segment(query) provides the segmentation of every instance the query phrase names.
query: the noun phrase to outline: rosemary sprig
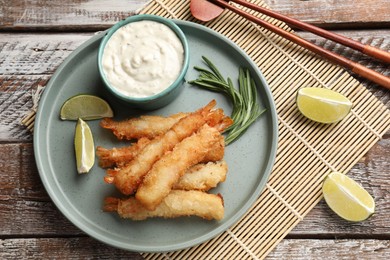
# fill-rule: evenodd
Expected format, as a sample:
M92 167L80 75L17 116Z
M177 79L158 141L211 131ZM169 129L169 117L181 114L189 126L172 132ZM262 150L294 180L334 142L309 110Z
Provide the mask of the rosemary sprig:
M199 72L199 77L195 80L189 81L189 83L211 91L224 93L231 101L233 106L231 117L234 122L230 127L225 130L227 134L225 140L226 146L239 138L249 127L266 109L261 109L257 97L257 92L256 85L247 68L239 68L238 83L239 85L237 89L230 78L224 79L224 78L216 66L206 57L202 56L203 61L205 62L209 69L202 68L197 66L193 67Z

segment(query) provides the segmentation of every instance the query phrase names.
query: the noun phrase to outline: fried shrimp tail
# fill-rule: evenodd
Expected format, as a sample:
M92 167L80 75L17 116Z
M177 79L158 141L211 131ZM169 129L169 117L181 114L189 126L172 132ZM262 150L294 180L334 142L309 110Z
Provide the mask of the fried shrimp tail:
M118 212L118 206L120 202L120 199L112 197L107 197L104 201L103 211L108 212Z
M110 118L104 118L100 123L101 127L111 130L116 137L120 140L127 140L138 139L143 137L146 138L151 139L166 132L176 123L182 118L186 116L186 113L178 113L167 117L148 115L142 116L138 118L132 118L127 120L121 121L115 121Z
M103 210L107 212L117 212L120 217L135 220L143 220L149 218L156 217L171 218L185 216L197 216L209 220L215 219L216 220L221 220L224 216L224 209L223 200L221 195L210 194L199 191L189 191L173 190L158 206L155 210L149 210L133 197L123 200L110 197L106 198Z
M116 169L107 170L107 175L105 179L108 183L114 183L118 190L126 195L130 195L134 193L142 182L145 175L147 174L154 164L157 161L167 152L172 150L175 145L181 142L181 141L195 132L212 118L217 117L212 109L216 104L215 100L213 100L203 108L189 114L181 119L176 123L166 132L162 135L155 138L140 151L133 160L123 167ZM217 116L222 120L221 115Z
M102 147L98 146L96 150L96 154L99 159L99 166L103 168L120 167L125 165L135 158L135 157L139 152L142 149L151 141L146 138L140 138L138 142L132 145L118 148L107 149ZM222 159L224 155L224 142L219 142L221 143L216 144L214 148L206 155L202 162L218 161Z
M225 182L228 168L227 169L227 164L224 160L216 162L210 162L203 164L198 164L190 168L178 181L173 187L174 190L194 190L207 191L211 189L216 187L220 182Z
M222 133L229 127L234 123L232 119L230 117L226 116L223 119L214 126L218 131Z
M123 165L132 160L139 152L141 150L151 141L146 138L142 138L132 145L118 148L108 149L98 146L96 149L96 154L99 159L99 167L106 168Z
M191 136L186 138L181 142L177 144L171 152L165 154L160 160L155 163L140 185L136 193L136 199L142 203L146 208L151 210L155 209L170 192L175 183L184 175L187 169L200 162L213 147L217 143L223 138L218 130L205 124L199 131Z

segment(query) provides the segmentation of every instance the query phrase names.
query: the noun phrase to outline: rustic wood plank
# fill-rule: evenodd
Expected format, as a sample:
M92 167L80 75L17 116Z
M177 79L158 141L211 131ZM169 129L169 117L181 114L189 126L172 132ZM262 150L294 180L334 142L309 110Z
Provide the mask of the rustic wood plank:
M0 145L1 152L0 157L0 225L1 226L0 237L5 236L17 236L22 235L26 236L39 235L85 235L71 223L60 213L47 194L41 181L35 163L32 144L21 144L4 144Z
M6 3L6 1L2 0L0 10L3 16L0 22L0 30L41 30L82 31L93 31L110 27L112 24L132 15L149 1L147 0L122 0L108 1L92 0L62 1L61 0L45 1L30 1L14 0L12 5Z
M49 75L53 74L58 67L70 53L71 53L84 42L93 36L93 33L83 34L76 34L72 33L66 34L0 34L0 75L40 75L45 74Z
M288 0L265 0L271 9L292 17L321 27L330 29L343 28L355 29L364 28L389 28L390 22L390 5L388 0L354 0L332 1L310 0L302 0L298 1Z
M6 4L6 1L2 0L0 12L3 16L0 22L0 30L32 30L93 31L107 28L113 24L131 15L149 1L147 0L132 0L128 1L122 0L110 1L110 5L98 0L70 1L53 0L51 1L30 1L14 0L12 5ZM312 0L304 1L282 0L265 0L271 9L301 20L326 28L349 28L353 29L364 28L388 28L390 24L390 5L388 0L358 0L330 1Z
M95 33L81 34L30 34L0 34L0 130L0 141L8 142L27 141L32 141L32 136L28 129L20 123L23 118L33 106L32 97L32 93L37 90L38 86L45 86L52 75L65 59L71 53L85 41L92 37Z
M24 117L30 112L34 105L32 96L35 90L36 92L39 86L45 86L51 77L46 75L34 76L36 75L26 76L0 76L0 141L5 142L23 142L32 140L32 134L21 122Z
M53 204L47 194L40 180L34 161L32 144L25 144L0 144L0 187L0 226L4 228L0 229L0 237L31 236L36 235L40 236L57 235L65 236L83 235L83 233L66 219L62 215ZM374 196L377 206L376 214L367 221L359 223L349 223L336 216L323 202L316 206L288 236L292 238L309 237L314 238L318 237L329 238L334 236L349 238L357 237L375 238L379 237L389 239L390 229L387 218L390 214L390 197L389 193L390 181L388 177L388 170L390 166L388 159L390 152L390 133L371 149L348 174L364 186Z
M138 253L130 252L114 248L88 237L78 237L74 238L27 238L23 239L15 238L2 240L0 244L0 258L5 260L10 259L34 259L38 258L45 259L51 259L56 258L60 255L67 259L89 259L93 258L106 259L121 259L138 260L143 259ZM289 239L285 239L265 258L270 260L275 259L324 259L325 252L327 259L387 259L390 254L390 241L369 239L371 240L350 239L322 240Z
M268 256L266 259L270 260L275 259L275 260L284 259L358 259L388 259L390 252L390 241L378 240L360 240L356 239L350 240L339 239L331 240L320 240L284 239Z
M57 258L66 259L118 259L139 260L143 259L140 254L119 249L111 247L89 237L72 237L70 238L35 238L17 239L19 238L1 240L0 245L0 259L59 259Z

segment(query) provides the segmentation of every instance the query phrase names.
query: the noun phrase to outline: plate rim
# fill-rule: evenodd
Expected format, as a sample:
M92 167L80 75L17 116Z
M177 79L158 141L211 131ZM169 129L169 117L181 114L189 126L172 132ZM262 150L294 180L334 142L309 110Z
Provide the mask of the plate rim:
M47 166L43 166L41 151L39 150L40 136L41 129L40 124L43 120L41 115L43 106L39 106L36 115L36 121L33 139L34 154L35 160L42 183L49 196L61 213L75 226L92 237L104 243L114 247L135 252L146 252L155 253L180 250L195 246L210 240L227 230L245 216L251 206L252 207L264 189L272 171L276 157L278 138L278 122L275 103L270 89L267 82L260 69L246 53L230 39L223 35L203 25L188 21L172 19L176 24L195 28L205 32L223 40L227 44L241 54L246 61L254 68L257 68L257 72L262 83L266 99L269 103L267 109L272 122L272 137L271 148L269 152L269 159L266 163L266 167L264 167L264 177L248 200L237 211L232 217L223 224L202 235L175 245L164 245L159 247L153 246L153 248L147 245L141 246L122 242L118 246L118 240L108 239L101 234L85 224L65 208L56 194L55 190L49 182L45 173ZM53 84L60 75L69 62L81 52L97 40L105 36L107 29L88 39L79 46L67 57L64 60L51 77L45 88L48 89L52 88ZM44 91L39 102L45 101L48 95L49 91Z

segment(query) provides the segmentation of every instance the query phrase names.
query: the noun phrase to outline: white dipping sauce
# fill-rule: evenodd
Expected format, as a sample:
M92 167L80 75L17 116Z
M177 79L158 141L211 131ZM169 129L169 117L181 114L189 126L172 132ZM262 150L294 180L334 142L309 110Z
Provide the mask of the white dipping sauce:
M113 87L124 95L139 98L151 96L159 93L170 86L176 79L182 70L184 57L184 48L178 36L168 26L157 22L144 20L144 21L133 22L119 28L110 38L107 42L102 57L102 66L106 77Z

